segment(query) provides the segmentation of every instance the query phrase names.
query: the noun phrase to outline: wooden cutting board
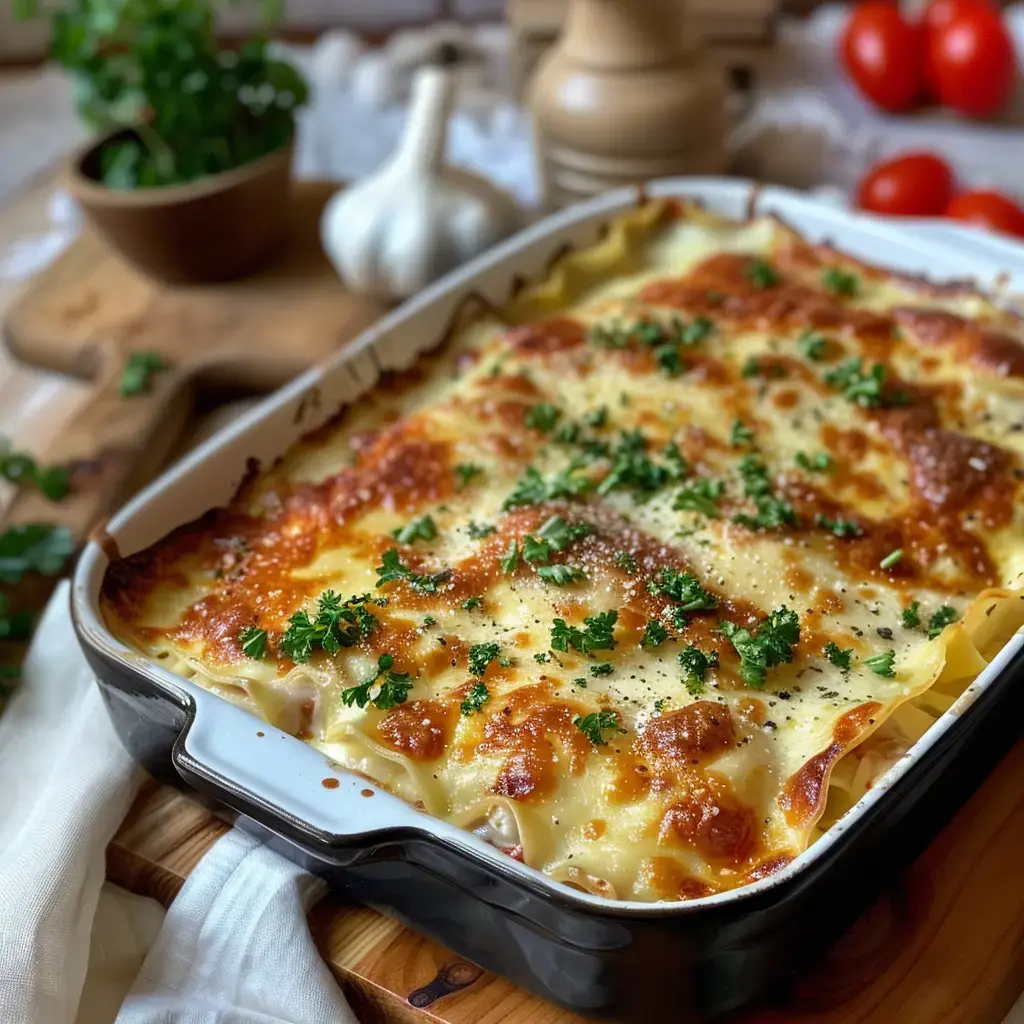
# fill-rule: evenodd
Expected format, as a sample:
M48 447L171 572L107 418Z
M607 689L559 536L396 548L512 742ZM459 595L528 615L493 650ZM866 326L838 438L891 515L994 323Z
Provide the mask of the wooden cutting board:
M49 504L30 492L22 492L8 509L0 512L0 522L48 521L67 526L79 538L155 473L180 436L196 404L210 397L269 391L331 355L381 314L382 306L347 291L319 247L318 226L321 209L338 184L302 181L294 186L292 233L276 262L258 274L229 284L181 288L159 285L133 270L87 231L33 281L8 310L3 325L3 339L17 360L91 381L89 395L54 441L31 453L47 463L70 463L74 468L72 494L58 504ZM130 353L156 352L169 369L154 376L149 391L131 398L120 397L118 384Z
M911 869L858 920L817 969L798 981L789 1006L743 1015L735 1024L1000 1024L1024 985L1024 780L1024 740L1012 750ZM583 1019L550 1005L378 913L328 896L311 911L308 924L319 949L345 990L362 1022L415 1024L576 1024ZM107 879L168 906L200 858L231 826L173 789L151 782L142 792L107 851Z

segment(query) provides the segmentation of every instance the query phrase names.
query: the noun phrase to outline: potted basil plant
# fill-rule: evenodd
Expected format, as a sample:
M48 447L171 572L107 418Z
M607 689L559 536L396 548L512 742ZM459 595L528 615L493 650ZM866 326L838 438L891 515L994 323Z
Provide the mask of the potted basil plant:
M69 161L67 186L96 230L128 261L152 277L173 283L225 280L247 274L268 260L284 237L287 224L291 158L296 112L307 99L307 86L296 68L272 55L266 38L253 38L237 48L223 48L216 39L214 3L209 0L61 0L52 12L52 56L72 74L80 116L101 137ZM15 12L27 18L44 12L39 0L15 0ZM279 14L277 3L259 4L267 25Z

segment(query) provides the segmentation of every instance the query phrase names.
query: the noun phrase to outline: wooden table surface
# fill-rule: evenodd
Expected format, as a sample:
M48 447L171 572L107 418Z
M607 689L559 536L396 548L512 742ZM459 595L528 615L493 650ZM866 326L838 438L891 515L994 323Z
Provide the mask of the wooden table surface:
M743 1024L931 1024L935 1022L999 1024L1024 985L1024 870L1019 862L1024 843L1024 741L1018 745L911 870L851 930L819 970L801 981L790 1006L745 1017ZM310 928L329 966L344 986L363 1021L400 1021L404 1024L567 1024L580 1019L537 999L374 912L327 897L310 914ZM107 852L108 879L169 904L200 857L230 826L175 791L148 783ZM76 381L14 365L0 350L0 437L51 436L74 410L86 390ZM0 212L0 256L13 240L43 229L52 179L41 179ZM0 279L0 316L18 287Z

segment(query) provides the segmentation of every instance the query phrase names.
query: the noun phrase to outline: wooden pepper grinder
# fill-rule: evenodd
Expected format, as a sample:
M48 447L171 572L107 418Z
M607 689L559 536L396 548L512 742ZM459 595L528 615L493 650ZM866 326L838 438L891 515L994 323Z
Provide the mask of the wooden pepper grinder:
M685 0L571 0L562 36L541 61L529 90L544 205L551 210L616 187L664 176L722 174L726 169L726 75L688 29Z

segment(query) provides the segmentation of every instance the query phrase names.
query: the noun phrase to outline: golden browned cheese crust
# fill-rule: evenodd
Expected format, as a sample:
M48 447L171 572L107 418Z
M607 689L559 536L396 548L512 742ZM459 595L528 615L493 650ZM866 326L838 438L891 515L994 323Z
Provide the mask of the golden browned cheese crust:
M916 282L809 244L774 219L730 223L684 205L657 201L621 217L599 246L563 257L544 281L521 290L499 317L476 315L411 372L387 376L368 394L247 483L235 501L110 568L102 596L110 628L132 646L303 739L432 814L471 829L555 879L613 899L686 900L747 884L788 864L910 747L1024 621L1024 334L1019 319L974 292Z

